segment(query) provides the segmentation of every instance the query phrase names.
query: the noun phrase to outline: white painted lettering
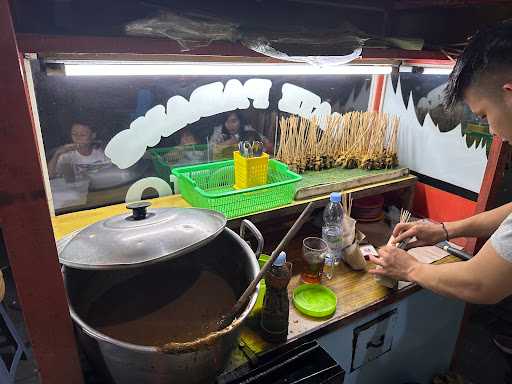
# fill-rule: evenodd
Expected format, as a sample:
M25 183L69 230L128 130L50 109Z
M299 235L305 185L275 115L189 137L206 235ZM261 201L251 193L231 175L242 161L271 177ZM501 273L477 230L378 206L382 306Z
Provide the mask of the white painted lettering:
M269 105L269 94L272 84L271 80L265 79L249 79L244 83L244 87L245 91L247 97L253 100L253 107L257 109L267 109Z

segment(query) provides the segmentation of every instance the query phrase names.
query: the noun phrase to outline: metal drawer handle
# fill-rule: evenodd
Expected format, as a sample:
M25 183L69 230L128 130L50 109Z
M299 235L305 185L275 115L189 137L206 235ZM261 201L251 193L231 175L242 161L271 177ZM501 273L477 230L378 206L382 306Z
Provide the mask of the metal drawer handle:
M373 341L368 342L366 347L367 349L372 348L378 348L383 346L385 338L385 335L381 335L377 342L375 343L371 342Z

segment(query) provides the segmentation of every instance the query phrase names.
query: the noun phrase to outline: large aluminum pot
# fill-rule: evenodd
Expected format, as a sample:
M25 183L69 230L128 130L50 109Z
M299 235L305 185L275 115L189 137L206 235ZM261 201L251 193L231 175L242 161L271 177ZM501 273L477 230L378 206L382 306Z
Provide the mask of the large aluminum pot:
M156 346L136 345L114 339L98 331L87 324L87 315L92 303L113 286L142 273L150 275L155 268L173 268L183 263L213 270L229 283L238 297L258 273L259 269L255 253L241 237L226 227L218 237L201 248L175 259L139 268L116 270L80 270L63 266L63 272L65 284L68 293L71 316L77 326L80 343L94 366L113 382L117 384L170 383L211 383L225 366L239 335L240 327L254 306L258 291L254 292L241 315L230 325L191 351L166 353Z

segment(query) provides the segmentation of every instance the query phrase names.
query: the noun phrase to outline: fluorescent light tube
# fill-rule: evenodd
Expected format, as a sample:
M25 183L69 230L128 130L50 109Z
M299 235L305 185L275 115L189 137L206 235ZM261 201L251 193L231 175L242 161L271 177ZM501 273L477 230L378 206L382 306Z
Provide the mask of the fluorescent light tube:
M261 76L284 75L318 75L383 74L390 74L393 67L382 65L346 65L319 67L307 64L287 64L275 63L269 64L213 63L117 63L65 62L65 75L70 76L150 76L165 75L198 76L246 75L250 76L257 75Z
M404 73L416 73L428 75L449 75L452 71L452 67L429 67L409 66L403 65L401 66L400 67L399 72Z
M450 67L446 68L436 67L424 67L423 72L423 74L432 75L448 75L452 72L452 68Z

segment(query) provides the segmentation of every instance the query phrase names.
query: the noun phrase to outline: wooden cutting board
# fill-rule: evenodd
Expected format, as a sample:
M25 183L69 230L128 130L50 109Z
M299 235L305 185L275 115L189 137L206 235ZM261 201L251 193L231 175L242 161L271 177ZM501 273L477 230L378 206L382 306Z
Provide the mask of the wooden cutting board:
M300 200L306 199L318 196L326 195L332 192L337 192L352 188L355 188L370 184L379 183L405 176L409 174L409 168L404 168L377 170L350 169L340 168L333 168L320 171L307 171L302 175L303 179L297 184L295 199Z

